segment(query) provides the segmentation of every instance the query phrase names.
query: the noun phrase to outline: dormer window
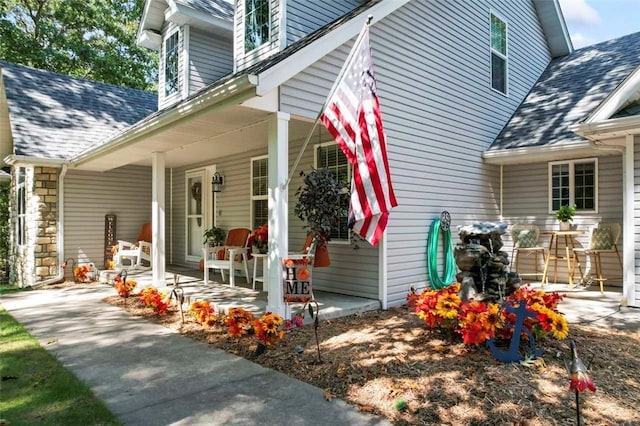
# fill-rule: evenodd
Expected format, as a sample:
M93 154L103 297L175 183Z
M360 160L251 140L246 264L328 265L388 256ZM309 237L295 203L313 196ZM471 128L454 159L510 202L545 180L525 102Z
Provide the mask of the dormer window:
M245 0L245 53L251 51L268 42L270 34L270 19L269 0Z
M178 31L176 31L168 37L165 42L164 57L165 61L164 68L164 76L165 96L169 96L178 92L179 52L179 36Z

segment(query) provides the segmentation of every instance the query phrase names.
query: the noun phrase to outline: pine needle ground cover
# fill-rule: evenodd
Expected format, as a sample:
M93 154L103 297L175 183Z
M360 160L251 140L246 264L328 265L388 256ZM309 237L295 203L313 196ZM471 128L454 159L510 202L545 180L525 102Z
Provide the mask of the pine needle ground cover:
M569 391L570 379L564 362L570 359L569 339L542 339L537 345L545 351L539 360L518 364L505 364L497 361L485 346L466 346L459 335L427 328L409 307L369 312L319 323L320 361L318 357L313 324L292 331L257 357L255 338L230 336L225 325L215 321L209 326L202 326L186 311L184 324L175 306L171 305L164 316L156 315L133 297L125 305L122 298L114 295L104 301L203 342L324 389L326 399L342 398L362 411L381 415L398 425L575 425L576 416L573 392ZM569 338L577 341L582 359L589 364L591 376L597 388L596 393L582 393L581 410L586 425L640 425L637 412L640 405L640 358L637 354L640 343L640 330L619 330L594 326L569 324Z

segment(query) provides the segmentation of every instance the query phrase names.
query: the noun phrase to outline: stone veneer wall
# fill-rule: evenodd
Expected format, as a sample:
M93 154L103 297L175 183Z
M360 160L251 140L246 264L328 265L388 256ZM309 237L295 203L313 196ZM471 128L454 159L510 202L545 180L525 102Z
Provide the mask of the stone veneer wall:
M29 286L56 276L58 271L57 237L57 198L58 170L53 167L27 166L14 166L12 170L11 193L11 228L10 281L22 287ZM25 171L26 204L25 231L25 241L23 245L18 246L16 239L18 217L17 216L18 172L22 167Z
M57 201L58 169L49 167L35 167L35 185L34 192L35 198L39 198L38 202L37 229L35 248L35 269L36 281L42 281L56 276L59 268L58 262L57 241L58 237L57 212Z

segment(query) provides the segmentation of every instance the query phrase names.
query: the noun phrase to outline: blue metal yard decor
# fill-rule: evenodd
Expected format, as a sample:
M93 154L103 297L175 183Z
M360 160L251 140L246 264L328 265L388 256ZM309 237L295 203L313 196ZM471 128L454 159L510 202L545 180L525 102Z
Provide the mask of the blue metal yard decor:
M534 359L542 355L543 350L535 348L535 339L533 334L524 324L525 319L530 317L535 318L536 315L527 309L526 302L523 300L512 302L504 302L501 309L515 314L516 318L515 324L513 327L513 332L509 347L507 351L503 351L497 348L493 338L487 341L487 343L493 355L499 360L506 363L521 362L526 358L530 359ZM530 347L528 353L524 356L521 355L519 350L521 335L523 331L528 334ZM507 323L503 325L509 326Z

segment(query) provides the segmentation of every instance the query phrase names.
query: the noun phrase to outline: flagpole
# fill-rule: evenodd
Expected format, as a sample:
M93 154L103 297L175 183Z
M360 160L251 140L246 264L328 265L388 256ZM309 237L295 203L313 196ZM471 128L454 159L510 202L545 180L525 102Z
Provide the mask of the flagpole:
M373 15L369 15L366 22L352 47L348 56L344 63L342 68L322 106L313 123L313 125L291 169L287 180L284 186L286 188L289 184L298 165L307 147L321 117L327 105L328 100L331 99L352 59L357 46L358 46L365 34L365 28L367 31L373 19Z

